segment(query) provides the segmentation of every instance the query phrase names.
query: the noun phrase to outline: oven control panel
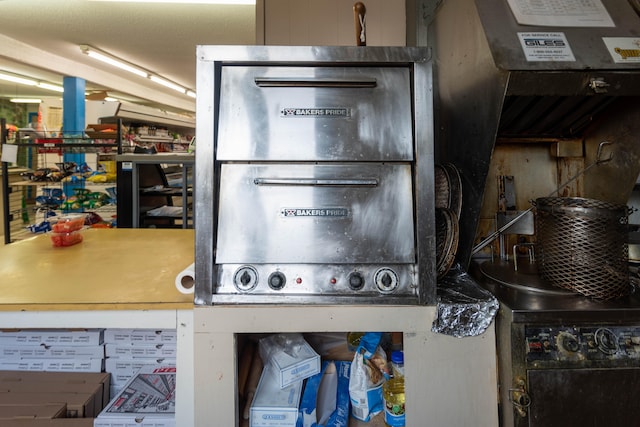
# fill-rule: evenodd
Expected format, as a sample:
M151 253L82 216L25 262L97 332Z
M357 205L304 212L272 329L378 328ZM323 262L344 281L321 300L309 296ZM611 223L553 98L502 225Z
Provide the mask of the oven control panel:
M528 363L535 365L546 366L563 362L588 362L608 364L619 362L628 362L640 360L640 326L575 326L571 327L525 327L526 358Z
M372 297L379 303L381 296L389 299L394 297L403 298L416 298L416 272L411 264L393 264L382 266L363 265L289 264L226 264L218 266L214 299L223 302L232 297L237 302L243 299L253 302L264 296L266 302L273 301L273 297L302 298L309 302L320 297Z

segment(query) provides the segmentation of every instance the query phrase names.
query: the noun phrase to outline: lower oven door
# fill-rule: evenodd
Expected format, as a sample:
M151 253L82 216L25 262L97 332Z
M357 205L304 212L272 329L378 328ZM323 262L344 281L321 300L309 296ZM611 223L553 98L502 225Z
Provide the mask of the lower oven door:
M407 164L360 163L356 164L227 164L221 165L220 196L216 252L216 263L297 263L330 264L415 263L415 247L411 166Z

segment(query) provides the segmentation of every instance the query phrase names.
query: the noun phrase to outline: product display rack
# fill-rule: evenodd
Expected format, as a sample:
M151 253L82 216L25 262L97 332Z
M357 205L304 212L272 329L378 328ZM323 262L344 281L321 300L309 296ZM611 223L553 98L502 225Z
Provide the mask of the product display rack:
M191 199L193 195L193 189L190 183L190 178L193 174L195 155L191 154L179 154L159 153L157 154L124 154L116 156L118 172L117 176L118 184L118 226L125 228L136 228L143 227L146 220L166 220L172 223L167 227L193 228L193 216ZM144 200L159 199L165 199L180 198L180 214L175 216L156 215L152 216L147 214L150 209L157 206L149 206ZM142 167L151 165L155 166L162 178L163 183L157 186L147 188L141 175ZM180 181L180 186L171 186L167 181L164 170L166 166L179 168L178 176ZM179 220L181 224L173 224L174 220Z
M20 138L19 135L11 145L29 148L43 154L49 153L68 154L82 154L107 150L109 155L120 154L122 150L122 137L121 126L119 122L116 132L109 132L100 137L86 137L84 131L73 132L69 137L63 136L53 137ZM68 182L45 180L40 181L26 180L9 184L9 163L3 160L2 168L3 208L4 230L4 244L12 243L10 222L15 218L16 214L22 215L25 211L23 206L17 210L12 210L9 201L9 195L14 191L25 187L52 188L63 189L63 193L71 191L75 188L83 188L87 185L94 185L81 180L74 182ZM62 213L75 212L83 212L84 208L80 207L72 210L65 209ZM6 132L2 132L1 142L3 146L8 142ZM5 120L2 119L2 129L5 129ZM114 188L117 183L113 182ZM94 184L99 186L104 184Z

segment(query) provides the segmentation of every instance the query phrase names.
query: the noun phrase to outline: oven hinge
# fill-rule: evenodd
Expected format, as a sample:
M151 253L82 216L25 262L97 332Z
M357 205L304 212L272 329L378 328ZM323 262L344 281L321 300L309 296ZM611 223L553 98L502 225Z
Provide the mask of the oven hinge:
M527 412L530 405L531 401L530 397L526 389L526 382L523 378L519 377L515 380L514 388L509 389L511 403L514 407L516 412L519 416L523 418L527 416Z

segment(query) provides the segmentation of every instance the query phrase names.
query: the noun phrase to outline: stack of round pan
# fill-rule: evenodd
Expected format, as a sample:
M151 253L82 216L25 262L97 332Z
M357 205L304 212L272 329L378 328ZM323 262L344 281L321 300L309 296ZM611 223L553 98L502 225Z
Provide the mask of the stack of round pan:
M434 171L435 175L435 203L436 241L436 269L438 278L444 277L450 269L454 262L458 246L459 236L459 219L462 207L462 185L459 171L452 163L448 163L440 165L435 165Z

